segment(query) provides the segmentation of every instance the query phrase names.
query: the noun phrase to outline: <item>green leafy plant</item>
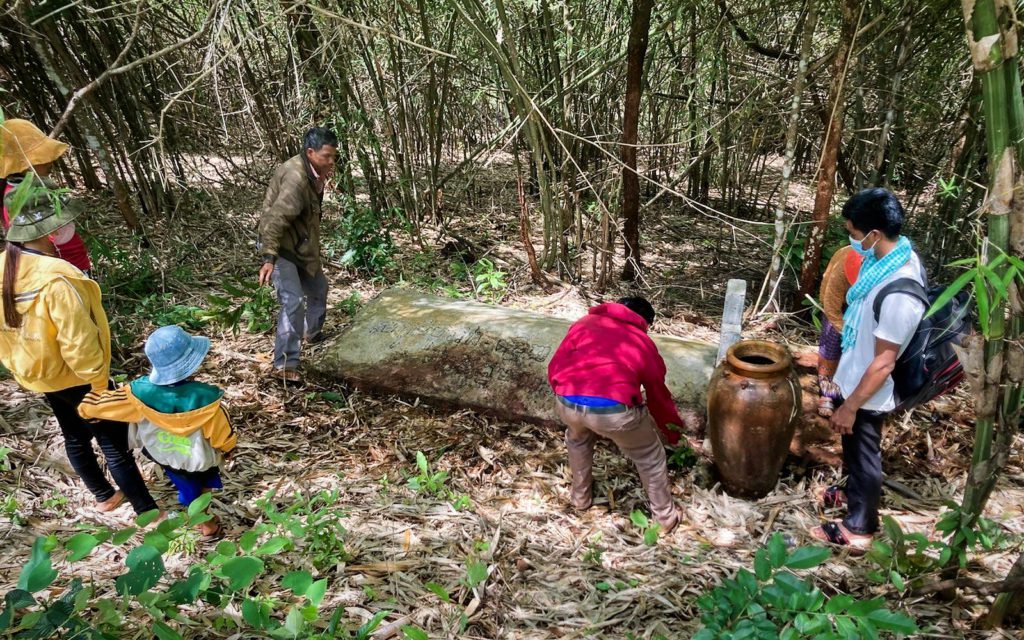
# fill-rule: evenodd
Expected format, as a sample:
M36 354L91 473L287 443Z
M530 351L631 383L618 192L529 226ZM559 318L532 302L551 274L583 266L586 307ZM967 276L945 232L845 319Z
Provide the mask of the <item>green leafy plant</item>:
M25 520L20 511L20 505L13 492L4 496L0 502L0 514L7 518L16 526L21 526L25 524Z
M208 323L204 310L197 306L173 303L174 294L166 293L152 293L142 298L136 306L135 313L157 326L180 325L192 329L200 329Z
M6 447L0 447L0 470L5 471L10 471L12 467L10 461L8 457L12 450Z
M339 222L325 224L323 243L328 258L338 260L341 264L370 275L377 275L394 266L395 245L389 230L391 220L402 219L401 210L391 209L383 213L379 213L366 206L347 198L343 204L343 211Z
M63 514L66 510L68 502L68 498L56 490L53 490L49 498L44 499L41 506L44 508L51 509Z
M840 594L829 597L807 580L799 578L793 571L811 569L820 565L830 556L830 550L819 547L799 547L789 551L781 534L775 533L765 547L756 551L753 572L742 568L731 578L699 597L697 603L701 613L701 627L694 640L715 640L721 638L778 638L782 640L795 640L812 637L823 640L859 640L863 638L878 638L881 631L909 635L918 632L916 622L907 615L887 609L883 599L858 600L852 595Z
M449 498L453 498L450 506L457 511L465 510L471 508L472 502L469 496L464 494L454 495L456 494L449 494Z
M602 538L602 534L599 532L590 537L587 548L582 558L584 562L596 565L602 565L603 559L603 548L598 544Z
M236 629L247 637L322 639L348 638L366 640L390 612L381 611L353 632L340 626L344 608L337 608L326 622L321 620L321 607L327 593L328 581L300 568L281 575L270 569L276 555L297 549L304 558L317 529L308 519L326 515L322 510L338 496L318 494L309 499L298 496L297 504L283 510L271 509L272 520L242 534L237 541L222 541L204 557L194 559L183 577L171 578L164 559L178 541L190 535L196 525L211 518L206 512L212 494L206 494L191 504L186 513L156 521L160 513L154 510L138 517L135 526L119 529L91 526L62 541L53 535L37 537L14 590L4 595L0 611L0 635L27 638L68 637L96 639L145 636L166 640L197 635L191 613L203 603L221 611L233 606L241 613L240 619L222 613L211 622L219 630ZM141 537L143 542L125 550L125 571L113 581L115 597L106 596L104 584L61 575L54 567L54 554L62 554L62 570L73 572L76 563L90 556L100 545L123 546ZM273 592L285 594L277 597L260 596L255 584L281 579ZM289 535L277 535L282 526ZM338 517L336 509L328 515Z
M613 582L605 581L600 581L595 584L595 589L602 592L619 591L629 588L636 588L640 583L638 579L632 579L627 582L621 580L617 580Z
M418 474L408 478L408 487L416 493L430 495L436 495L444 491L448 474L444 471L431 472L428 461L422 451L416 451L416 462Z
M698 461L698 457L696 453L688 444L681 443L676 447L668 458L667 463L669 467L679 469L686 469L691 468L696 465Z
M799 273L803 263L806 243L807 229L801 226L791 226L783 244L780 253L786 267ZM825 236L822 247L822 269L838 249L849 243L848 235L841 216L830 216L825 232Z
M474 263L472 267L474 290L479 295L495 298L500 298L507 289L508 286L505 280L506 273L498 269L492 261L486 258L482 258Z
M657 542L660 529L660 524L656 522L652 522L641 510L634 510L630 515L630 519L634 526L641 530L643 537L644 544L648 546L654 546Z
M88 247L94 270L99 277L99 283L105 294L116 293L112 298L115 307L130 311L142 300L154 293L154 286L160 279L152 253L148 250L142 248L137 241L128 242L110 241L98 235L88 234L84 239Z
M944 539L930 539L922 533L905 532L896 520L888 516L884 517L882 523L883 538L874 541L866 559L878 567L867 573L868 578L878 583L890 583L899 591L922 586L926 578L941 572L953 559L960 568L966 568L971 552L977 550L991 551L996 548L1010 545L1017 541L1008 538L996 522L986 518L967 518L956 503L950 502L935 526Z
M271 532L276 534L274 540L286 542L289 538L302 540L301 551L317 569L323 570L337 566L351 557L345 546L347 531L341 522L346 513L336 506L339 499L338 491L322 491L307 497L297 493L293 495L293 502L283 509L278 509L273 500L273 493L259 502L271 525L255 529L253 534L243 534L239 544L251 547L258 533Z
M335 305L335 309L339 310L348 316L354 316L361 307L363 303L361 296L358 292L352 292L346 298Z
M960 197L962 190L961 186L956 183L956 176L952 176L948 181L940 177L938 179L937 197L941 198L954 199Z
M206 321L210 321L229 329L237 335L244 321L246 331L252 333L265 333L272 328L274 315L277 304L276 297L272 288L239 279L235 284L227 282L221 283L224 294L207 294L208 309L200 315Z
M471 557L466 563L465 575L461 582L469 589L473 588L484 581L488 576L488 566L486 562L476 558Z

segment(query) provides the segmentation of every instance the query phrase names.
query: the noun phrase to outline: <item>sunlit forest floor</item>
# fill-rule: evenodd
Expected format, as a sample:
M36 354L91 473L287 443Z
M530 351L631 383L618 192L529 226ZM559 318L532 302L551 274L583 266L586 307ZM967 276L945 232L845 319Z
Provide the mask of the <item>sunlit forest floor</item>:
M201 320L196 309L209 309L208 293L224 292L224 284L255 279L254 219L263 186L227 183L185 196L173 218L147 222L152 259L144 258L139 239L127 236L108 203L98 199L82 226L93 239L93 257L107 292L116 340L115 369L129 380L144 373L143 339L159 323L182 322L214 339L209 362L199 378L227 389L226 403L240 436L240 451L225 470L225 487L213 502L232 539L268 518L268 511L296 505L324 520L315 557L302 559L330 581L323 610L345 609L344 619L354 626L386 609L384 632L394 635L401 624L416 623L435 638L689 637L699 626L697 596L752 561L754 552L776 531L795 544L810 544L807 530L827 517L816 504L815 494L838 478L836 442L808 415L802 438L814 455L792 455L775 492L755 503L729 497L712 484L704 464L672 471L675 496L684 513L683 524L650 547L628 515L644 506L643 490L630 464L607 443L599 445L595 465L599 496L595 508L581 515L567 508L568 468L559 431L347 389L339 382L312 378L299 388L266 379L273 335L243 326L237 334ZM129 525L130 507L99 515L69 468L59 431L44 400L9 381L0 384L0 447L7 447L9 470L0 471L0 591L12 589L36 535L71 535L79 522ZM725 279L745 277L755 297L767 262L766 235L735 233L677 201L662 199L663 215L644 229L648 292L663 315L658 331L715 341ZM883 447L886 476L911 492L886 489L882 509L909 530L931 534L945 502L959 499L970 454L973 422L971 401L963 391L887 425ZM507 291L483 295L484 300L572 319L599 298L590 288L555 283L546 289L531 284L518 237L514 184L497 168L490 180L497 196L462 205L450 226L488 252L508 284ZM392 265L372 277L341 268L335 255L326 270L331 286L327 334L337 334L362 302L393 284L474 298L470 278L438 249L421 250L395 225L396 252ZM825 591L885 596L914 616L934 637L993 637L968 631L987 610L986 600L966 597L952 604L929 598L897 599L890 586L870 583L868 561L839 554L817 570L813 578ZM1017 555L1024 523L1024 469L1016 457L993 496L987 513L1007 534L1002 546L971 571L989 581L1003 578ZM805 355L815 339L808 327L786 317L752 320L748 334L784 341ZM74 570L110 591L124 564L122 549L102 546ZM434 496L408 488L421 450L433 469L447 471L444 491ZM215 545L192 537L179 541L166 564L176 577ZM141 462L156 499L166 509L177 509L174 492L157 467ZM203 625L217 613L208 608L194 611L195 638L232 637L234 630ZM469 563L486 563L488 576L471 590L465 583ZM275 557L273 573L287 573L298 558L287 552ZM262 579L254 589L270 596L278 586ZM690 440L701 457L708 455L700 434ZM442 585L450 596L447 602L426 584ZM617 281L607 297L626 291ZM343 534L326 523L341 523Z

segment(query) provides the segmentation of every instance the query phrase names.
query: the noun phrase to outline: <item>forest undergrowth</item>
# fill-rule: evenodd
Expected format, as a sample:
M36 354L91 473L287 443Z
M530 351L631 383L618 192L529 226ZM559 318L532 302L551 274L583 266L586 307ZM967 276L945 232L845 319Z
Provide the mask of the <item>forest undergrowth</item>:
M806 531L826 517L814 496L839 475L837 468L792 455L776 490L756 503L728 497L715 486L703 462L676 465L671 474L684 523L664 536L644 518L643 489L628 462L604 442L596 455L597 507L581 515L567 508L568 467L560 434L556 430L427 406L412 398L369 395L322 378L289 388L267 378L274 299L270 291L255 289L254 228L262 187L224 182L220 187L187 192L174 215L149 223L145 237L127 235L108 202L96 198L84 226L105 292L115 338L114 368L120 381L144 373L143 339L154 327L175 322L214 339L209 361L199 377L223 387L240 443L211 509L222 516L228 533L222 542L203 542L191 528L201 508L137 530L126 507L109 514L97 514L68 466L58 430L43 400L5 380L0 405L0 586L9 596L0 619L14 611L25 629L64 628L65 637L156 637L679 638L724 628L801 637L827 632L852 638L899 632L937 637L995 637L972 630L988 608L985 598L964 594L952 604L915 591L937 578L933 560L945 551L921 542L942 537L935 529L949 501L958 501L971 454L973 410L964 391L893 422L884 435L886 546L865 560L815 549ZM574 319L596 300L635 290L627 287L601 293L567 283L532 284L518 233L514 187L500 166L479 178L492 189L459 205L459 237L440 235L421 243L396 212L372 212L362 203L335 197L327 211L328 337L337 333L364 302L386 287L403 286ZM771 239L729 229L666 198L657 227L645 229L645 292L662 313L657 331L714 340L726 278L743 277L755 294L766 267L751 248ZM1024 522L1024 467L1013 459L987 508L988 518L965 565L980 580L1001 580L1019 553ZM787 342L798 354L808 352L813 328L785 315L750 319L749 333ZM174 491L148 460L142 466L159 503L173 510ZM839 447L805 416L818 448L834 457ZM698 461L708 456L699 433L689 440ZM780 598L790 604L786 620L770 605Z

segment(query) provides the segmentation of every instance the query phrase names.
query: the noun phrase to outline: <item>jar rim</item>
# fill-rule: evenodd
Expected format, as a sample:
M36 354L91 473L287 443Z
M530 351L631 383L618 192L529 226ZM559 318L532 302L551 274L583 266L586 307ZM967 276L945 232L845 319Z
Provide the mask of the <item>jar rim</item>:
M758 375L767 375L785 372L791 367L792 359L788 349L782 345L774 342L763 340L742 340L729 347L726 356L728 363L736 371Z

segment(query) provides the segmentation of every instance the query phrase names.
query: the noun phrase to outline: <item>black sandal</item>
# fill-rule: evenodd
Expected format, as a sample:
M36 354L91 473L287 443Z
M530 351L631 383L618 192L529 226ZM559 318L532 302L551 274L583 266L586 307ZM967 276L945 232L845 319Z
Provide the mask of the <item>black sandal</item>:
M824 541L834 546L841 547L847 550L852 555L863 555L867 553L871 541L868 539L868 545L864 546L854 545L845 534L839 524L834 522L827 522L818 527L825 536ZM817 539L821 539L815 536L811 535Z

